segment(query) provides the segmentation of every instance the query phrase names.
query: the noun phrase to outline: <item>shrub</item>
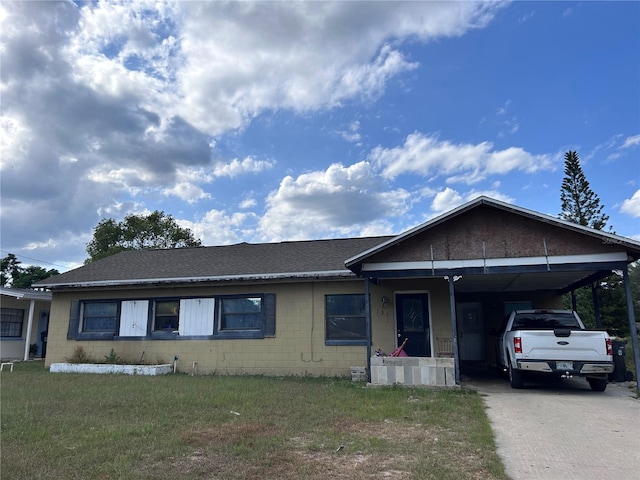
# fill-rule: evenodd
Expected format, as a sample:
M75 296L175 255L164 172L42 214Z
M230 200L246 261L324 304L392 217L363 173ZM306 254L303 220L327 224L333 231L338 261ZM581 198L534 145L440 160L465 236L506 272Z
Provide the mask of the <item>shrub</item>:
M110 364L122 364L124 363L122 359L116 354L113 348L112 348L109 354L105 356L105 363Z
M72 356L64 358L69 363L97 363L96 359L90 355L85 352L83 346L76 346L72 355Z

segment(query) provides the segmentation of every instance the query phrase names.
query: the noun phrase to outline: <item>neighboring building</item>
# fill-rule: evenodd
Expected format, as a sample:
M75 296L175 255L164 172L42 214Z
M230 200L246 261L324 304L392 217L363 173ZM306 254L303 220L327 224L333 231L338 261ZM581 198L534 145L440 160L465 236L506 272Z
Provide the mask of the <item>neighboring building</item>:
M48 328L49 314L52 295L50 292L27 289L20 289L0 287L1 304L0 333L0 356L2 360L27 360L30 356L37 357L44 357L46 345L46 332ZM36 351L30 355L30 345L36 345Z
M79 344L98 359L113 350L124 359L171 362L177 357L180 371L227 374L307 375L348 375L352 366L368 367L374 349L389 353L407 338L405 351L412 359L385 371L378 360L372 372L374 383L450 384L459 382L459 365L493 363L492 339L486 333L489 327L497 327L505 314L517 308L562 308L562 294L609 275L613 269L626 271L627 264L640 258L640 242L584 227L484 197L483 196L398 236L255 244L123 252L38 283L38 287L51 288L53 296L46 363L65 361Z

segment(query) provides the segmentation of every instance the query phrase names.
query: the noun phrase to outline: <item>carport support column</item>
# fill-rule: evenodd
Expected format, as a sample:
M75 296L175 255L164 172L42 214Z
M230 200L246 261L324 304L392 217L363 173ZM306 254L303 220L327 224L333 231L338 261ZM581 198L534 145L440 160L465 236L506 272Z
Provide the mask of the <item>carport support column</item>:
M458 347L457 334L456 304L455 299L454 284L455 280L452 274L447 277L449 285L450 308L451 314L452 336L453 351L455 371L455 381L456 385L460 385L460 368Z
M636 373L636 389L639 396L640 394L640 383L638 377L640 373L640 355L638 337L634 311L627 265L625 265L623 271L623 278L625 287L625 291L627 303L629 325L634 358L634 362Z
M371 384L371 356L372 334L371 309L370 285L369 278L365 276L365 313L366 335L366 357L367 355L366 363L367 381Z
M597 329L602 329L602 324L600 312L600 308L598 296L598 287L596 282L592 282L591 286L592 296L596 326Z
M24 357L24 361L28 361L29 357L30 342L32 329L34 312L35 308L35 300L32 299L30 302L28 317L27 329L25 341Z

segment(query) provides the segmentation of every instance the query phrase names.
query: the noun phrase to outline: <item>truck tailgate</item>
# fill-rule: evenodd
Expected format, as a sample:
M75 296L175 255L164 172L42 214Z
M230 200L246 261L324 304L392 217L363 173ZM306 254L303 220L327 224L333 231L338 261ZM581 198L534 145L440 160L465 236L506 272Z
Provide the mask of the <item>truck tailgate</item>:
M515 336L521 337L522 347L522 354L520 358L529 359L562 360L591 361L612 361L612 357L607 355L607 351L604 332L598 331L581 331L577 330L571 331L570 336L556 336L553 331L544 331L527 330L514 332Z

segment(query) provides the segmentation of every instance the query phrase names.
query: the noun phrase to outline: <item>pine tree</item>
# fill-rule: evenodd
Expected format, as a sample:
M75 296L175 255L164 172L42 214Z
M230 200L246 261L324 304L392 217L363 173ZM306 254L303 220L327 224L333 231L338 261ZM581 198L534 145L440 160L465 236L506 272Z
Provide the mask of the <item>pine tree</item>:
M592 190L581 168L577 152L575 151L569 151L565 153L565 166L564 170L565 176L562 183L561 192L561 209L560 218L585 226L600 230L604 228L609 218L610 217L602 213L604 206L600 204L600 199Z

